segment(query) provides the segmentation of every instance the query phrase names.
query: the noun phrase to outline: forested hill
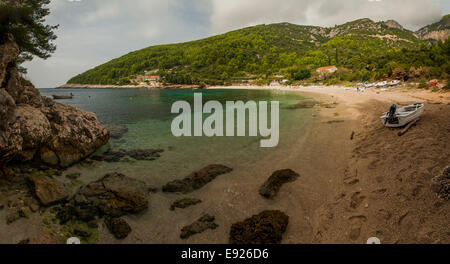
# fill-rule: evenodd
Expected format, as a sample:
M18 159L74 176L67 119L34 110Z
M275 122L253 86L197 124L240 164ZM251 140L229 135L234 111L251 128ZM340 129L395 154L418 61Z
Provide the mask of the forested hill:
M292 80L310 78L310 74L317 67L335 65L344 72L345 78L351 81L374 79L391 74L394 68L403 67L407 70L412 66L443 67L449 67L448 60L441 61L449 54L445 49L448 45L440 43L441 49L434 51L417 37L415 33L403 28L396 21L374 22L369 19L362 19L329 28L310 26L303 26L286 23L253 26L224 34L186 43L154 46L133 52L94 68L71 79L67 83L82 84L128 84L129 80L150 70L163 77L164 82L179 84L195 84L203 82L210 84L218 84L240 80L254 80L267 81L274 75L283 74ZM430 56L430 52L445 53L438 58Z

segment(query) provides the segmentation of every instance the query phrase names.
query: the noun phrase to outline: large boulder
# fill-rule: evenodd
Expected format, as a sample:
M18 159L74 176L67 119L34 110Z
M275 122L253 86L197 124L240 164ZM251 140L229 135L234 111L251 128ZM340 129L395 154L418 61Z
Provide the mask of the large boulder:
M196 172L193 172L182 180L175 180L170 182L163 186L163 192L172 192L189 193L193 191L201 188L216 178L217 176L231 172L234 169L221 165L210 165Z
M289 221L289 217L281 211L265 211L261 213L243 221L233 224L230 231L230 244L278 244L280 243L285 232Z
M93 220L97 217L108 216L113 218L122 216L126 214L138 213L144 210L148 207L148 189L144 182L131 178L119 173L113 173L105 176L99 180L91 183L81 188L74 196L60 211L58 217L64 222L73 219L77 219L85 221Z
M260 195L261 195L266 198L271 199L275 197L278 193L283 184L294 181L298 178L299 178L299 174L289 169L285 169L287 170L280 170L273 173L269 178L261 187L259 191Z
M41 96L38 90L32 84L21 77L17 69L15 61L19 55L19 48L10 35L7 40L0 48L0 170L12 160L19 162L34 160L63 167L67 167L88 156L101 146L107 143L109 139L109 133L99 122L94 114L80 110L74 107L57 103L50 99Z

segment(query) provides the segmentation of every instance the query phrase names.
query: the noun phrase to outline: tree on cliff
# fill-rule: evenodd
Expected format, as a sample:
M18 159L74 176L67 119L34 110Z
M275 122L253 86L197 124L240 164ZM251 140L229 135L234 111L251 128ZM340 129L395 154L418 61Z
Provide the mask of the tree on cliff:
M0 0L0 44L7 40L6 39L7 34L12 34L19 47L21 55L17 62L21 63L28 60L32 60L33 56L46 59L55 51L56 47L52 42L57 38L53 31L59 26L55 26L45 25L45 18L50 12L47 6L50 2L50 0Z

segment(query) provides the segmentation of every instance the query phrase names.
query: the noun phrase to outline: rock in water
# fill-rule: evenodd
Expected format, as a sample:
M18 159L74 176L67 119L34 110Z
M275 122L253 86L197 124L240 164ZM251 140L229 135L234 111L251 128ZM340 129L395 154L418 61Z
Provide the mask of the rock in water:
M122 125L109 125L111 126L107 126L107 130L108 130L112 139L118 139L122 138L128 131L128 128Z
M128 223L123 219L121 218L112 218L109 217L105 218L105 224L110 232L118 239L124 239L130 234L132 230Z
M186 226L182 228L180 238L183 239L187 239L191 236L205 231L208 229L215 229L219 226L213 221L215 221L215 217L207 214L200 218L195 222L188 226Z
M53 205L66 199L68 195L67 191L63 184L50 178L42 176L35 176L28 179L33 190L36 196L39 200L42 205L47 206Z
M163 188L163 192L172 192L189 193L193 191L201 188L216 178L217 176L231 172L234 169L221 165L210 165L197 172L193 172L185 178L181 180L177 180L167 183Z
M90 221L96 217L108 216L113 217L119 217L128 213L139 213L148 207L147 192L147 188L144 182L127 177L119 173L113 173L105 176L101 179L91 183L81 188L74 196L58 213L58 217L63 223L73 218L86 221Z
M29 82L24 80L20 75L14 62L19 55L19 48L10 34L6 42L0 46L0 169L4 167L13 159L18 162L24 162L34 160L57 166L67 167L90 155L99 147L107 143L109 139L108 131L101 125L94 114L80 110L78 108L61 104L40 95L39 91Z
M432 187L433 191L435 191L441 199L450 200L450 166L447 166L441 174L434 178L432 182Z
M160 157L160 153L164 152L164 150L160 149L147 149L129 150L129 151L121 149L117 149L119 150L108 150L101 155L95 155L92 159L100 161L113 162L119 162L123 157L128 156L136 160L144 160L151 161L155 160Z
M174 211L176 209L174 208L179 208L183 209L200 203L202 202L201 200L192 198L183 198L185 199L178 200L173 203L170 208L170 210Z
M263 197L271 199L271 198L275 197L278 193L283 184L295 181L300 175L293 171L289 169L285 169L287 170L280 170L273 173L269 178L261 187L259 191L260 195L264 196Z
M232 225L230 233L230 244L279 244L286 229L289 221L289 217L281 211L265 211L261 213L243 221Z

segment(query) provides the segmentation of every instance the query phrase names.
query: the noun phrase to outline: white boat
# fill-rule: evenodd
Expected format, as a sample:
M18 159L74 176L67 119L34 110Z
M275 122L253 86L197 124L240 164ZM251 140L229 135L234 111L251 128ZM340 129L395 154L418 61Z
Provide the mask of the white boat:
M387 86L387 81L382 81L384 82L379 82L375 85L378 87L383 87Z
M383 124L387 127L402 127L413 121L418 118L423 114L424 108L424 104L420 103L416 104L410 105L397 109L395 105L392 106L390 112L385 113L381 116L381 120Z
M399 80L394 80L390 82L389 81L388 86L395 86L401 83L400 82Z

